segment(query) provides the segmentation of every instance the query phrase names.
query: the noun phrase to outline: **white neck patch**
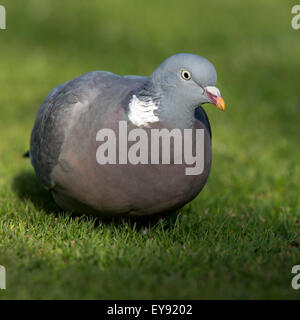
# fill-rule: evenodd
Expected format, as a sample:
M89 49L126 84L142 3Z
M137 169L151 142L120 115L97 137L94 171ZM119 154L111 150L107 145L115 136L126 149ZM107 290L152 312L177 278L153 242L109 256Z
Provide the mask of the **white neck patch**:
M160 122L158 121L160 121L157 115L154 114L154 111L158 109L158 107L152 100L146 101L139 100L136 96L137 95L133 95L132 98L129 103L129 110L128 114L129 120L135 125L139 127L142 126L148 127L146 126L150 123Z

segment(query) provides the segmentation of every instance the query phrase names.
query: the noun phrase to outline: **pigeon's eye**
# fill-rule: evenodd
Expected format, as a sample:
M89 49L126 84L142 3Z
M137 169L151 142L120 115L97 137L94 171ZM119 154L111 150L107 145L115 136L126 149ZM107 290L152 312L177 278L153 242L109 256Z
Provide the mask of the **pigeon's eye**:
M190 80L191 78L191 73L189 71L185 70L184 69L181 73L182 78L185 80Z

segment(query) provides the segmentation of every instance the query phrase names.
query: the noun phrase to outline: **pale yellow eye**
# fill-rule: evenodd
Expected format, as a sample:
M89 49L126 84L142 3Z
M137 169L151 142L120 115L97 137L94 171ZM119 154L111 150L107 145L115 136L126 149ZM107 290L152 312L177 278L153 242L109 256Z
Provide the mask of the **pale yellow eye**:
M189 71L185 70L184 69L181 73L182 78L185 80L190 80L191 78L191 73Z

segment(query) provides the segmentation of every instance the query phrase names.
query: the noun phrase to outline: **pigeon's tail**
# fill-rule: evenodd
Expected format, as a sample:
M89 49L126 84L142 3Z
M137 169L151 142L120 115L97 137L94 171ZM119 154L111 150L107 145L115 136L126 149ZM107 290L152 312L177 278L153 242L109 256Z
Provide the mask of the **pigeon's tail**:
M30 156L30 152L28 151L23 154L23 158L29 158Z

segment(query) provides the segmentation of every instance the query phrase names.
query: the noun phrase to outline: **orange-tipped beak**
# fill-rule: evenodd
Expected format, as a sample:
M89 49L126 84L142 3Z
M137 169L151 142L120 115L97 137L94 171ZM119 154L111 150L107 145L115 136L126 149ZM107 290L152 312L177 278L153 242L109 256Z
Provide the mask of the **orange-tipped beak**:
M225 111L226 106L225 103L224 99L222 97L218 97L216 103L216 107L222 111Z
M208 100L212 103L216 105L217 108L223 111L225 111L225 104L224 100L221 96L219 89L215 87L211 86L208 86L204 88L204 90Z

